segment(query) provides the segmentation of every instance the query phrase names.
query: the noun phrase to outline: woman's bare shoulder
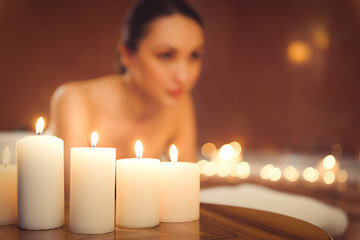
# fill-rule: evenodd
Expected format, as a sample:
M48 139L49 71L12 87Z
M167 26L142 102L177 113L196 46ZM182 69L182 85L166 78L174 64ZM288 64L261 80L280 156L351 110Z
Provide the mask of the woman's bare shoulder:
M67 104L65 103L78 104L84 104L90 100L92 96L97 92L102 91L105 89L109 89L113 88L114 82L118 81L117 78L120 78L116 75L109 75L93 79L78 81L74 81L65 83L59 86L53 93L51 102L58 103L62 103Z

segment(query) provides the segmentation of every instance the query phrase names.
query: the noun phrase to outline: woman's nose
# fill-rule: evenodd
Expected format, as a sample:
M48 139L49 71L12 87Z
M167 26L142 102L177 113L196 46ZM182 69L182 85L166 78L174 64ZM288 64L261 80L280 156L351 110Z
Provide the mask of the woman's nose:
M187 81L189 68L188 67L186 62L184 61L180 62L179 62L176 67L175 77L177 82L184 84Z

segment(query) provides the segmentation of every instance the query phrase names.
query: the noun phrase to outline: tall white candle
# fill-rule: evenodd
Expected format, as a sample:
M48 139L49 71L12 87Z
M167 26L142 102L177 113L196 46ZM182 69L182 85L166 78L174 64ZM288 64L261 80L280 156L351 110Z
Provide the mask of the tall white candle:
M18 227L23 229L32 230L52 229L63 226L64 222L64 147L63 140L54 136L45 136L39 135L37 136L27 136L16 142L16 147L18 170ZM43 131L44 123L41 117L37 124L37 135Z
M177 162L178 154L175 145L172 145L170 150L171 162L161 162L160 167L160 222L185 222L199 219L200 205L199 199L200 183L200 169L197 163L181 162Z
M92 138L92 148L71 148L71 162L70 185L70 231L75 233L90 234L99 234L113 231L114 227L115 197L115 172L116 148L100 148L96 147L97 135L94 131Z
M3 152L3 163L0 167L0 225L15 224L17 221L17 166L14 164L9 165L10 157L10 152L9 147L6 147Z
M159 224L159 198L158 169L161 160L149 158L142 158L142 144L138 140L135 149L137 158L123 159L117 160L116 165L116 225L123 227L134 228L140 228L153 227Z

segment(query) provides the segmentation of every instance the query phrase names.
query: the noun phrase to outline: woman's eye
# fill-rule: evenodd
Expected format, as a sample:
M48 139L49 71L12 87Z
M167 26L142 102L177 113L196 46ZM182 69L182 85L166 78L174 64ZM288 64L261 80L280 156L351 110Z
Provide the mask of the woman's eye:
M158 54L158 58L165 60L171 59L172 57L172 53L166 52L164 53L162 53Z
M194 60L201 59L202 55L201 53L197 52L193 52L190 57L193 61Z

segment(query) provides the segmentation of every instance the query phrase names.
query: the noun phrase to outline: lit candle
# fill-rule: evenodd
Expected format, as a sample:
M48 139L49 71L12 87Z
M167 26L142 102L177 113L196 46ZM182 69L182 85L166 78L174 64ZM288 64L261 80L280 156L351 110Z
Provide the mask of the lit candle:
M162 162L160 165L160 222L182 222L191 221L199 219L199 210L200 204L199 200L200 182L200 169L199 164L187 162L177 162L178 157L178 153L175 145L172 145L170 149L170 156L171 162Z
M91 148L84 147L80 148L71 148L70 196L70 231L75 233L90 234L99 234L113 231L114 227L115 187L115 172L116 148L102 148L96 147L98 135L94 132L91 138Z
M123 227L134 228L140 228L153 227L159 224L159 196L158 171L160 160L151 158L142 158L143 149L140 141L138 140L135 145L136 158L123 159L117 160L116 167L116 225Z
M32 230L52 229L63 226L64 222L64 144L63 140L54 136L47 136L41 135L44 128L44 122L43 118L39 118L36 128L37 136L27 136L16 142L16 147L18 170L18 227L23 229Z
M9 165L10 157L10 152L9 147L5 147L3 153L3 163L0 167L0 225L15 224L17 221L17 166L14 164Z

